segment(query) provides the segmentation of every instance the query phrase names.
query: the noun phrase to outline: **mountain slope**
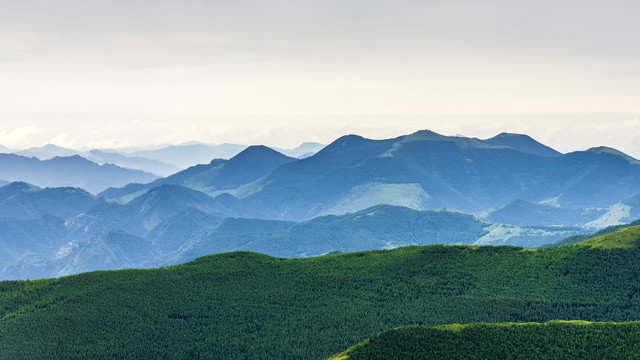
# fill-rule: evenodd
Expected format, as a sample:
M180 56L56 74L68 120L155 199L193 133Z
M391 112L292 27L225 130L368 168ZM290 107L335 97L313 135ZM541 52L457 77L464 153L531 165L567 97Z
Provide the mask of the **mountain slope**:
M588 246L592 248L603 248L607 249L618 248L630 248L637 247L640 242L640 226L632 226L630 227L624 228L608 234L597 236L575 244L577 246Z
M366 360L443 359L573 359L636 359L640 351L640 322L614 323L598 323L578 321L552 321L545 323L514 323L455 325L447 325L436 327L423 327L419 326L403 327L383 332L350 349L326 360Z
M359 212L336 216L323 216L304 222L279 221L236 218L225 219L218 227L213 228L183 248L177 259L182 262L187 261L203 255L231 251L254 251L273 256L284 257L299 257L314 256L332 251L347 252L380 249L387 249L410 245L451 244L469 244L516 245L533 247L538 246L552 239L560 239L581 231L576 228L524 228L490 223L466 214L447 211L419 211L407 208L384 205L379 205Z
M95 233L91 238L86 241L71 244L67 244L63 249L64 253L64 261L49 264L55 269L53 271L59 276L69 274L99 270L106 269L121 269L137 267L145 267L145 264L155 259L157 251L155 247L149 242L143 239L127 233L121 230L111 230L104 233Z
M444 136L428 131L423 131L393 139L371 140L353 135L345 136L335 141L311 157L282 166L254 184L254 190L245 200L245 211L241 216L248 217L299 221L326 214L341 214L360 210L381 203L420 209L449 208L469 213L484 213L499 208L519 199L529 202L541 202L569 208L607 208L640 191L640 165L623 155L609 151L592 150L552 156L517 146L493 145L491 141L469 138Z
M162 185L153 188L126 204L108 203L91 208L79 216L68 221L68 227L76 231L91 234L97 232L104 232L113 229L121 229L137 236L143 236L166 219L176 215L190 208L199 210L212 215L228 216L233 212L227 207L227 201L215 199L201 192L178 185Z
M556 247L575 244L592 238L609 234L619 230L634 226L640 225L640 220L636 220L626 224L609 226L596 232L583 234L573 235L554 243L545 244L538 247L543 248Z
M531 250L509 247L429 246L323 256L306 259L279 259L253 253L237 252L205 257L184 265L161 269L87 273L59 279L0 283L0 351L6 358L43 358L54 352L59 359L78 358L129 358L152 359L167 357L178 359L196 358L255 359L312 359L325 358L386 329L412 324L434 325L480 322L543 322L556 319L621 322L640 318L637 280L640 275L639 248L592 248L588 246L575 246L541 250Z
M35 157L41 160L48 160L55 157L68 157L80 154L75 150L61 147L53 144L48 144L41 147L34 147L19 151L14 152L14 154L27 157Z
M0 217L7 217L15 219L33 219L38 218L46 214L54 215L62 219L67 219L76 216L92 207L104 202L103 200L79 188L47 188L43 189L23 182L15 182L0 188Z
M32 271L22 272L22 268L28 267L35 261L42 265L42 260L48 258L42 254L52 255L56 253L60 247L64 245L66 232L64 220L47 214L36 218L24 219L13 219L5 217L0 217L0 274L4 275L0 278L15 278L11 276L4 276L5 273L14 274L21 274L23 278L36 278L50 276L51 272L40 271L36 277ZM5 269L8 265L12 269Z
M584 226L601 217L606 214L607 209L581 209L563 208L542 204L536 204L521 200L516 200L497 210L490 213L486 218L494 222L524 226L556 226L560 225L569 226Z
M130 184L121 189L108 189L99 195L109 199L128 198L133 197L148 189L164 184L172 184L185 186L200 191L215 195L224 190L231 190L254 181L268 174L279 166L296 160L281 154L276 151L264 146L250 146L229 160L215 159L206 165L197 165L165 178L160 179L148 184Z
M191 260L204 255L238 250L253 251L280 257L308 257L336 251L343 252L392 248L411 245L446 244L464 244L519 245L533 247L553 242L582 231L577 228L560 227L544 228L494 224L470 215L448 211L422 211L385 205L379 205L359 212L336 216L325 216L302 222L233 218L222 219L231 212L223 195L213 199L205 194L176 185L164 185L154 189L126 204L102 203L65 222L56 247L36 248L31 250L39 257L36 264L32 258L10 257L4 270L0 267L0 279L41 278L73 274L84 271L88 260L81 258L90 254L97 265L92 269L117 269L123 266L111 260L112 254L99 249L82 251L77 249L104 248L112 243L91 241L97 236L114 232L128 235L141 243L141 249L152 244L153 252L127 255L141 259L139 263L131 262L126 266L135 268L170 265ZM13 251L22 254L27 250L0 233L0 242L17 246Z

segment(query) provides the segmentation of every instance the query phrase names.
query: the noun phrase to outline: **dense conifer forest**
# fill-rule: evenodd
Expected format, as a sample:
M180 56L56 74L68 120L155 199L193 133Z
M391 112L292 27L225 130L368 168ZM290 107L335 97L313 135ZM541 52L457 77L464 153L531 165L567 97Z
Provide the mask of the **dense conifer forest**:
M618 323L596 323L576 321L554 321L545 323L513 323L458 325L448 325L437 327L426 327L422 326L404 327L383 332L348 350L327 360L370 360L471 359L520 359L524 360L537 359L592 360L607 359L637 359L640 353L640 322Z
M41 359L46 358L68 359L115 358L142 359L174 358L247 359L319 359L328 357L385 330L401 326L488 322L545 322L556 319L625 322L640 320L640 249L636 245L640 227L632 227L574 245L548 249L534 250L515 247L421 246L324 256L304 259L280 259L254 253L238 252L207 256L183 265L151 270L98 271L56 279L0 282L0 353L5 358Z

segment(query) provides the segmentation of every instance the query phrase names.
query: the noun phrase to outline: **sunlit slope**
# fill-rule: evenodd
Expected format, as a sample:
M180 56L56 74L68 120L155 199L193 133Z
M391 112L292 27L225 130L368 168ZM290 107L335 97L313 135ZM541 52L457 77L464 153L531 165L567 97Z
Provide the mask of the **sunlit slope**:
M397 360L428 359L563 359L583 360L588 359L637 359L640 353L640 322L614 323L610 322L553 321L545 323L517 323L450 325L435 327L413 326L399 328L383 332L327 360Z
M591 238L576 244L578 246L589 246L593 248L628 248L637 247L640 242L640 226L631 226L633 227L624 228L609 234L604 235Z
M280 259L254 253L238 252L208 256L180 266L153 270L102 271L49 280L0 283L0 353L6 358L117 358L140 359L176 358L275 359L322 359L342 351L376 333L399 326L486 322L543 322L555 319L622 322L640 319L639 247L571 246L540 250L531 250L513 247L421 246L299 259Z

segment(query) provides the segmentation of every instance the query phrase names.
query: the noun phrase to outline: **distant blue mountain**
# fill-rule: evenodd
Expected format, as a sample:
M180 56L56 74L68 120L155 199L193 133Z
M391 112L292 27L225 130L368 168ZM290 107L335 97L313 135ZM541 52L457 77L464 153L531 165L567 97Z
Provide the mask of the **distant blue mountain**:
M127 156L113 152L108 152L97 150L91 150L85 155L88 159L97 163L102 164L106 163L115 165L126 168L139 170L160 176L168 176L182 170L176 166L156 160L148 159L143 157Z
M157 176L141 171L122 168L114 165L99 165L77 155L66 157L55 157L51 159L42 161L34 157L30 158L13 154L0 154L0 179L8 181L22 181L42 187L78 187L93 193L97 193L109 187L122 186L132 182L147 182L155 180Z
M470 215L448 211L418 211L406 208L383 205L340 216L330 215L299 223L290 221L216 217L216 200L177 185L166 185L155 189L127 204L100 204L74 218L65 221L54 217L25 221L0 218L0 249L4 250L4 259L0 256L0 279L36 278L66 275L89 270L152 267L179 263L207 254L240 250L254 251L281 257L297 257L312 256L335 251L341 252L439 243L450 244L509 244L529 246L551 243L571 235L582 233L582 229L566 227L535 228L493 224ZM4 232L17 237L19 227L27 227L36 232L19 235L20 243L3 237Z
M57 157L68 157L78 155L101 165L106 163L115 165L126 168L144 171L160 176L167 176L181 170L179 167L156 160L141 157L129 156L113 151L103 151L94 149L86 152L62 147L52 144L48 144L41 147L35 147L23 150L13 152L14 154L29 157L35 157L41 160L48 160ZM4 151L0 147L0 152L8 152L10 150Z
M332 251L347 252L366 250L391 248L410 245L445 244L507 244L534 247L552 239L558 240L583 231L576 227L535 228L493 224L470 215L449 211L419 211L403 207L379 205L358 212L337 216L332 215L320 217L304 222L234 218L227 218L223 222L183 248L180 256L174 259L180 262L207 254L234 250L253 251L280 257L300 257L318 255Z
M89 240L66 245L63 249L65 253L64 261L49 260L46 264L56 276L61 276L66 274L92 271L106 269L143 268L148 267L158 255L155 247L147 240L127 233L118 229L93 234Z
M486 214L518 200L575 209L592 208L606 209L640 191L640 163L629 156L610 148L596 148L564 155L524 135L503 133L486 140L456 136L445 136L426 130L391 139L371 140L355 135L341 137L312 156L301 160L294 160L263 147L251 147L229 160L214 160L206 165L199 165L149 184L131 184L121 189L110 189L100 194L106 198L127 201L160 184L180 184L215 196L226 192L240 199L241 217L299 221L323 215L353 212L379 204L397 205L417 209L449 208L469 213Z
M152 150L141 150L130 152L129 155L148 158L161 161L178 167L184 169L200 164L208 164L214 159L229 159L235 156L248 147L247 145L231 144L221 144L217 145L196 143L190 144L174 145ZM302 158L310 156L314 154L321 149L325 145L312 142L306 142L293 149L273 148L277 151L292 158Z
M0 278L20 278L20 274L29 275L20 270L31 261L36 261L42 264L55 256L59 249L65 244L67 231L63 219L50 215L44 215L38 218L24 219L17 219L0 216L0 274L5 274L9 276L0 276ZM45 267L45 271L39 270L37 277L49 277L55 275ZM10 270L6 270L6 266L16 266Z
M286 163L296 161L296 159L288 157L276 151L264 146L250 146L229 160L216 159L205 165L197 165L165 178L159 179L148 184L130 184L121 189L112 188L100 193L100 196L110 199L128 198L138 195L147 190L165 184L174 184L188 187L214 195L225 190L232 190L256 180L267 175L276 168Z
M471 213L483 212L499 208L519 199L531 202L553 202L556 206L576 208L606 208L640 191L640 165L627 155L599 149L558 155L526 137L511 134L499 137L510 141L485 140L460 137L447 137L428 131L422 131L410 135L384 140L371 140L352 135L342 137L311 157L280 167L253 185L258 190L244 199L243 217L291 220L309 219L324 214L340 214L383 203L421 209L449 208Z
M281 153L290 157L299 158L299 159L304 158L311 156L319 151L327 145L313 142L305 142L295 148L291 149L273 148L275 150Z
M228 159L236 155L246 148L246 145L230 144L211 145L207 144L187 144L183 145L174 145L154 150L145 150L132 152L131 156L144 157L149 159L158 160L173 165L179 168L183 169L200 164L207 164L213 159Z
M59 188L47 188L43 189L23 182L15 182L0 188L0 217L8 217L16 219L37 219L47 214L55 216L62 219L66 219L74 217L99 204L104 203L104 200L93 195L80 188L73 188L69 187Z
M589 223L602 217L607 213L607 209L600 209L562 208L554 206L542 204L536 204L521 200L516 200L511 203L497 210L490 213L487 217L490 221L499 223L523 226L556 226L565 225L578 226L582 227Z
M106 203L89 209L78 217L68 220L68 226L71 230L75 229L76 236L81 238L83 234L109 231L114 228L121 229L137 236L143 236L167 218L174 216L188 209L196 209L215 216L229 216L238 211L230 208L230 201L225 197L219 199L211 197L204 193L178 185L164 184L149 190L142 195L125 204L113 203Z
M27 157L35 157L41 160L47 160L56 157L67 157L77 155L79 155L79 152L75 150L62 147L52 144L48 144L41 147L34 147L14 152L14 154Z

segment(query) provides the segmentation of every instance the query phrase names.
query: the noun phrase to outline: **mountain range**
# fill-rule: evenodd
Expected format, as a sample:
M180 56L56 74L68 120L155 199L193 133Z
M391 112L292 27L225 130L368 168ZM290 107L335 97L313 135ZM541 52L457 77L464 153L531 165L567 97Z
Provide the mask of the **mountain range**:
M341 137L314 155L304 159L285 159L276 153L254 148L241 159L231 158L230 163L243 163L245 168L257 168L264 162L271 162L273 167L263 167L264 171L236 177L236 181L225 183L226 187L216 185L224 180L218 169L226 162L219 160L191 168L150 184L133 185L100 193L106 198L127 201L148 189L162 183L180 184L216 196L226 193L239 199L243 211L231 215L253 218L299 221L329 214L341 214L358 211L379 204L397 205L422 210L446 208L493 218L517 225L527 221L529 209L543 222L534 225L560 225L598 228L630 221L639 212L634 206L634 196L640 193L640 162L613 149L601 147L566 154L562 154L524 135L503 133L486 140L472 138L443 136L429 131L421 131L413 134L385 140L372 140L353 135ZM554 221L548 218L552 212Z
M295 161L295 158L288 157L276 151L264 146L250 146L229 160L221 159L214 159L210 163L194 166L165 178L162 178L147 184L130 184L120 189L112 188L101 192L100 196L108 199L129 200L152 188L165 184L169 184L186 186L198 191L202 191L215 196L227 191L231 194L238 194L237 188L257 180L267 175L280 166L286 163Z
M613 149L599 147L564 155L524 135L503 133L489 139L443 136L427 130L386 140L372 140L353 135L341 137L312 156L301 159L290 157L264 146L250 146L229 159L216 159L152 181L140 181L102 191L96 196L90 194L111 175L89 176L71 167L49 166L60 173L85 182L89 192L76 188L41 188L24 183L14 183L0 188L0 242L7 252L0 262L0 276L4 278L26 278L60 276L89 270L163 266L188 261L206 254L240 250L254 251L281 257L307 257L335 251L342 252L432 244L513 245L535 247L633 220L640 215L640 166L638 161ZM41 161L16 155L3 155L12 159L27 160L36 164L65 161L89 165L93 169L114 169L112 165L100 166L78 156Z
M160 176L167 176L191 166L208 163L213 159L230 159L248 147L247 145L233 144L222 144L186 143L187 144L165 146L155 149L94 149L86 151L81 151L50 144L39 147L35 147L13 152L13 154L47 160L57 157L67 157L78 155L101 165L106 163L132 169L140 170ZM273 148L277 151L290 157L303 158L311 156L321 149L326 145L313 142L305 142L293 149ZM0 147L0 152L5 153L12 152L7 147Z
M132 182L148 182L157 179L155 175L141 171L128 169L109 164L99 165L78 155L66 157L55 157L48 160L40 160L34 157L28 157L12 154L0 154L0 179L10 182L21 181L43 187L78 187L95 194L104 190L109 187L122 186Z
M0 262L0 279L13 279L53 277L94 270L155 267L181 263L208 254L242 250L253 251L280 257L307 257L335 251L344 252L430 244L507 244L533 247L558 241L570 236L583 233L583 229L572 227L525 227L492 223L473 216L451 211L419 211L403 207L380 205L354 213L339 216L329 215L302 222L227 217L229 213L240 212L235 198L224 194L213 198L204 193L178 185L165 184L151 189L127 203L108 202L79 189L42 189L23 183L13 183L0 189L0 242L5 246L5 255ZM17 232L16 227L30 230L23 233Z

